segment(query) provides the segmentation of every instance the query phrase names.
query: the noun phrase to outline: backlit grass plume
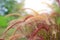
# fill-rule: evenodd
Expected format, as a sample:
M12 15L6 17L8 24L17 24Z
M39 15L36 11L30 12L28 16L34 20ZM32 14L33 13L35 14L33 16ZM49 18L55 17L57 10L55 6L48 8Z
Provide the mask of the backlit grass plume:
M56 23L55 23L55 20L51 17L51 15L43 13L43 14L38 14L39 13L33 10L34 9L26 8L22 10L29 9L32 10L34 13L33 13L34 15L27 15L27 16L25 16L24 17L20 19L20 18L13 20L11 22L10 21L8 26L3 34L2 37L5 38L6 35L7 35L7 33L11 28L15 28L15 30L12 35L9 37L9 40L20 40L20 38L26 38L27 40L45 40L46 39L47 40L51 39L51 40L54 40L54 38L56 38L55 36L56 36L56 31L58 30L56 29ZM52 38L49 38L49 37L52 37ZM49 36L48 36L49 35ZM51 36L50 35L51 35ZM53 39L52 39L53 38Z

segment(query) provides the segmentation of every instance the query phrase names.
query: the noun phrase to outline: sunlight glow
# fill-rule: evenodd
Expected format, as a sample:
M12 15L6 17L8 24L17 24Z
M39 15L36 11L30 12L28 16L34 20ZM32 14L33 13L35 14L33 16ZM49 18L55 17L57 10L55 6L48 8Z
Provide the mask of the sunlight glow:
M19 3L21 3L21 0L15 0Z
M30 8L35 10L39 12L41 11L42 12L41 10L44 10L44 12L51 12L51 8L48 7L47 4L43 4L43 2L50 4L52 4L54 0L25 0L25 4L24 8Z

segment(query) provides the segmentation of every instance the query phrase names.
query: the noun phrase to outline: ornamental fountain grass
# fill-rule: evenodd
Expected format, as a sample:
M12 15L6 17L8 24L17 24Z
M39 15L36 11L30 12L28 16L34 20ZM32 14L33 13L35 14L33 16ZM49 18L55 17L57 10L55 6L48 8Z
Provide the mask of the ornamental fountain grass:
M54 19L51 17L52 13L51 15L43 13L44 14L38 14L38 12L34 11L34 10L29 8L26 8L22 10L28 9L32 10L34 12L33 15L28 15L23 17L25 18L20 19L20 18L13 20L10 22L9 23L8 27L7 27L2 36L3 39L5 40L5 38L7 34L7 33L11 28L16 30L12 33L14 34L11 34L11 37L10 35L9 40L20 40L20 38L26 38L28 40L56 40L57 36L56 38L56 33L58 30L57 31L57 26Z

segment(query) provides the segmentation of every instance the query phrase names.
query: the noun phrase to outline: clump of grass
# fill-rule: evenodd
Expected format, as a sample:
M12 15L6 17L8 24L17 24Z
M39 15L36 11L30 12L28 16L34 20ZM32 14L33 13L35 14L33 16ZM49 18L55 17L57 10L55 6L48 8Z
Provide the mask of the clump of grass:
M45 36L44 35L39 35L40 34L39 31L41 31L41 29L43 29L46 30L47 33L47 37L49 35L49 32L50 32L50 28L52 28L53 29L52 26L55 27L55 21L53 20L53 18L50 17L50 15L44 13L44 14L41 14L40 15L38 13L33 10L35 14L34 15L29 15L24 17L24 18L21 19L17 19L10 22L10 24L8 26L3 35L3 37L6 37L4 35L6 35L7 31L12 28L15 28L16 30L14 31L14 33L11 35L11 37L9 38L9 40L17 40L18 38L23 38L26 37L27 38L27 40L36 40L36 39L39 39L39 40L44 40L45 38L44 38ZM53 31L53 30L51 32ZM32 9L31 10L32 10ZM47 38L48 38L48 37Z

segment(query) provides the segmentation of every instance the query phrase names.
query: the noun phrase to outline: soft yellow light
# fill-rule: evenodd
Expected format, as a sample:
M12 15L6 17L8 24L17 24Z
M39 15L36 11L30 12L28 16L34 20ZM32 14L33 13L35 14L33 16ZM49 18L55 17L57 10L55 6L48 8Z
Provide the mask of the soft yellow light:
M50 4L52 4L54 0L25 0L25 4L24 8L31 8L39 12L43 12L40 10L44 10L44 12L50 12L51 10L52 9L48 7L47 4L43 4L43 2Z

